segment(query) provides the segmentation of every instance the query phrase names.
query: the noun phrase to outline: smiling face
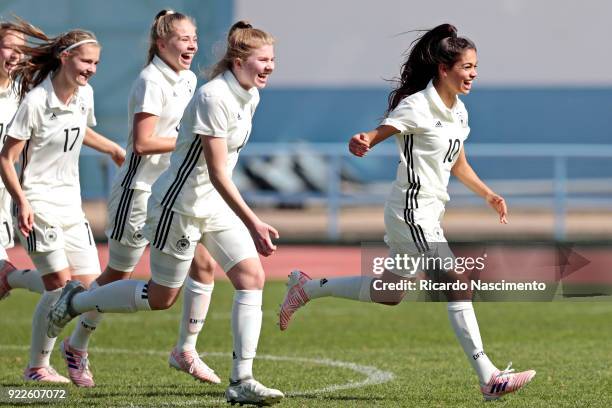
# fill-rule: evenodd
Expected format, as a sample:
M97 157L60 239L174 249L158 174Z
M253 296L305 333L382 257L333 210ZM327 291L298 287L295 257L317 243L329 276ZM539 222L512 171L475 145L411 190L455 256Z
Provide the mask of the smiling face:
M173 32L165 39L159 39L157 42L157 47L160 58L176 72L189 69L193 60L194 56L198 50L196 28L188 19L177 20L173 24Z
M10 73L23 56L19 48L25 44L24 37L15 31L7 30L2 35L0 39L0 81L5 82L9 80Z
M467 95L471 90L473 80L477 77L477 52L473 49L466 49L450 68L442 66L439 73L440 79L445 89L455 95L460 94Z
M69 84L74 87L86 85L89 79L96 73L97 67L100 57L100 48L98 44L92 43L84 44L71 51L64 53L60 56L62 62L62 66L60 72L66 79Z
M274 46L270 44L265 44L252 50L251 54L245 60L235 59L233 66L233 71L238 81L242 87L248 90L254 87L261 89L266 86L269 75L273 72L275 67Z

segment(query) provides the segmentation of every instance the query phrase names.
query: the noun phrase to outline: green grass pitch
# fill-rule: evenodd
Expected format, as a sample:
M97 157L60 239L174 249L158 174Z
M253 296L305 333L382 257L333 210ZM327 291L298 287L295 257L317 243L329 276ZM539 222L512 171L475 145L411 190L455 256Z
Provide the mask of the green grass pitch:
M536 379L523 390L492 403L484 403L477 387L477 379L456 341L448 323L445 304L408 302L392 307L332 299L316 300L298 312L287 332L281 333L276 326L276 310L284 292L282 282L269 282L265 290L263 330L254 367L256 378L289 394L280 406L289 407L488 407L612 407L612 303L591 301L540 303L479 303L475 305L486 350L492 361L502 369L510 359L516 369L537 369ZM169 311L107 316L91 340L90 360L97 386L91 390L68 386L68 399L44 406L148 407L169 406L224 406L225 383L216 386L199 383L184 374L168 368L167 355L175 343L181 307L179 302ZM21 376L27 360L31 316L39 295L16 291L0 304L0 385L6 387L41 386L21 381ZM224 380L229 377L231 345L230 315L233 292L228 282L218 282L204 330L198 343L198 351L212 353L204 358ZM51 363L64 375L67 371L56 349ZM60 338L70 332L73 322Z

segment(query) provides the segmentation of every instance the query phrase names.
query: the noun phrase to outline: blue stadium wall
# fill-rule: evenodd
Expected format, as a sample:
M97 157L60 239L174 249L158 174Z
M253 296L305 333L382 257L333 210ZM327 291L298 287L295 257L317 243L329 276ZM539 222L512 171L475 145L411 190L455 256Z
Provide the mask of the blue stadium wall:
M376 76L363 85L359 78L337 83L329 80L330 73L338 78L354 74L342 67L320 64L319 71L291 77L298 69L308 70L309 51L299 40L301 30L308 35L315 19L307 14L321 1L288 4L278 0L249 1L245 0L124 1L64 0L17 0L0 2L0 14L6 20L13 14L21 16L54 35L75 26L95 31L103 46L101 62L92 83L95 90L96 115L100 132L124 144L127 133L127 96L132 82L144 64L149 26L156 12L168 6L194 16L198 24L199 51L193 67L197 71L212 64L230 25L236 18L250 18L256 26L271 30L277 38L277 72L272 76L270 86L262 92L262 99L256 115L251 142L344 142L354 133L375 127L384 112L389 87L383 79L397 74L399 57L409 41L387 36L381 39L381 44L397 44L397 49L388 52L390 60L369 68ZM553 150L555 143L591 144L611 142L612 80L609 73L595 78L594 84L565 80L562 72L549 72L559 77L552 83L545 82L549 71L532 72L540 48L532 53L524 75L534 74L536 80L522 85L513 77L514 71L503 71L505 60L485 54L491 47L482 47L485 61L481 74L484 79L477 82L471 95L463 98L469 110L471 131L469 143L550 143ZM473 164L483 177L509 177L518 178L551 177L551 161L527 160L516 166L508 159L478 159ZM89 198L104 197L107 186L98 162L87 160L81 162L83 194ZM612 176L612 162L601 160L592 165L570 165L570 176ZM489 21L467 22L463 26L476 27L473 35L481 44L490 36ZM324 41L327 35L324 30L332 31L340 42L347 29L343 24L326 25L324 21L317 30ZM510 8L506 20L496 20L497 24L516 24L516 19L525 17L511 7L520 3L500 2ZM432 23L422 23L427 27L444 20L436 11L420 10ZM546 13L545 1L524 10L525 16ZM328 4L324 11L332 14L351 2L343 0ZM583 79L585 59L578 63L574 57L568 64L577 64L576 79ZM563 29L588 29L605 25L567 24ZM393 177L394 166L377 170L385 177ZM458 6L451 21L461 20L464 12ZM539 27L557 39L556 27ZM362 51L357 46L354 51L359 65L368 61L357 54ZM483 0L479 0L481 9L494 6ZM564 68L563 62L553 61L552 67ZM607 13L591 13L589 18L594 19ZM397 26L416 27L415 23L407 22ZM404 3L385 0L389 4L408 6ZM502 78L496 82L486 82L491 77ZM312 78L312 83L304 83L303 78ZM290 48L297 48L293 54L286 52ZM376 52L375 45L367 52ZM305 21L296 20L302 14Z

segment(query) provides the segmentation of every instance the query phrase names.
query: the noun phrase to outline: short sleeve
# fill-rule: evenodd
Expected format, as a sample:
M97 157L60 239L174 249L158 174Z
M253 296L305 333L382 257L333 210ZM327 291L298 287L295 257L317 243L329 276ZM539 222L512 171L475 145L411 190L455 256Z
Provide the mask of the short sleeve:
M87 116L87 126L90 127L95 127L97 123L94 112L94 100L92 95L90 102L88 111Z
M227 108L220 97L203 96L198 98L195 109L195 118L192 131L193 133L203 135L224 138L228 138L228 122L229 112Z
M148 113L157 116L161 116L163 108L164 98L163 92L160 85L150 80L140 80L135 86L133 90L132 100L134 104L133 109L134 114L139 113Z
M420 114L415 103L408 98L404 98L388 115L381 123L381 125L386 125L391 126L397 129L402 133L406 133L417 128L418 128L419 118Z
M36 127L36 120L38 117L36 107L31 104L26 98L19 106L12 120L9 125L7 135L15 139L24 140L29 140L35 131Z

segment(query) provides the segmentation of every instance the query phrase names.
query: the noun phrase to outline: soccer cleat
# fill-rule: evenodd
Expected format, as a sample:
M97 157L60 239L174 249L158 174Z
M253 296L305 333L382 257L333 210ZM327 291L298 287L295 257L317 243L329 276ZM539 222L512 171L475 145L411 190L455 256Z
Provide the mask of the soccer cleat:
M46 367L26 368L23 377L25 381L33 381L53 383L70 383L69 379L59 374L50 366Z
M216 384L221 382L220 378L215 373L207 364L203 362L198 354L195 350L190 350L181 352L175 348L170 354L168 362L171 367L187 373L196 379L205 382Z
M266 387L251 377L240 381L231 381L225 392L227 402L233 405L237 403L241 405L246 404L251 404L259 406L268 406L278 403L285 396L282 392L278 390Z
M521 372L515 373L514 369L510 369L512 364L511 361L505 370L495 372L487 384L481 387L481 391L484 397L485 401L489 401L498 399L503 395L517 391L532 380L536 373L534 370L529 370Z
M61 353L67 365L68 373L71 381L78 387L94 387L93 375L89 369L88 362L88 353L85 351L80 351L70 346L68 337L60 345Z
M9 296L12 289L8 283L8 275L12 272L16 270L15 266L10 262L8 260L4 260L2 266L0 269L0 300L1 300Z
M280 307L279 318L279 326L281 331L286 330L293 314L310 300L304 291L303 287L305 283L311 280L309 276L303 272L298 270L294 270L288 275L289 279L287 283L287 291Z
M70 304L72 299L76 294L86 290L79 281L68 281L62 290L60 297L56 303L52 307L48 314L49 324L48 322L47 334L49 338L55 338L72 319L78 315L72 308Z

